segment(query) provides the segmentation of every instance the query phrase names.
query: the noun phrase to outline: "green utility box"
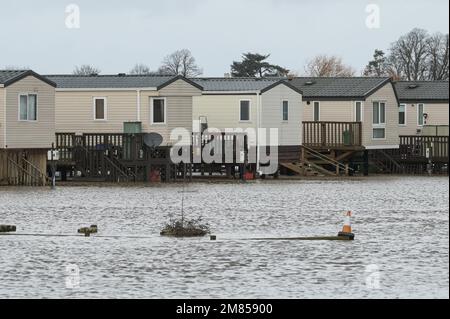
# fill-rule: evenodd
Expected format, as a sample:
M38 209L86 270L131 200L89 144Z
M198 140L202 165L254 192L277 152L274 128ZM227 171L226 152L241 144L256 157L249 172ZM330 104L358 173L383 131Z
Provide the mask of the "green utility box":
M132 134L138 134L142 133L142 123L140 122L124 122L123 124L123 128L124 134L129 134L131 135L125 135L123 138L123 152L124 159L128 160L132 160L133 158L133 140L135 140L135 138Z
M351 135L350 131L344 131L343 134L343 141L344 145L349 146L351 145Z
M123 132L126 134L137 134L142 133L142 122L124 122L123 125Z

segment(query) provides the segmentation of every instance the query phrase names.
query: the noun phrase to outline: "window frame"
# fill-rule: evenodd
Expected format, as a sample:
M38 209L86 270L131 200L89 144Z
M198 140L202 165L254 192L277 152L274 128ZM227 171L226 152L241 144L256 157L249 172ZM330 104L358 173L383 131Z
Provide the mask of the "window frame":
M425 103L417 103L417 126L420 127L424 127L425 125L425 120L424 115L426 114L425 109ZM420 105L422 105L422 119L423 123L421 124L420 125L419 115Z
M35 123L33 122L38 122L39 106L39 100L38 93L36 92L22 92L18 94L18 121L21 122L30 122ZM32 120L29 119L29 104L28 106L29 100L29 96L31 95L36 96L36 119ZM27 119L21 119L21 98L22 96L26 96L27 98Z
M150 125L167 125L167 98L165 97L152 97L150 103ZM163 107L164 113L164 121L162 122L154 122L154 101L156 101L157 100L163 100L164 102L164 109Z
M107 101L107 97L93 97L93 117L94 121L99 122L104 122L108 120L108 112ZM102 119L97 119L96 106L96 101L98 100L103 100L104 102L104 118Z
M320 122L321 120L321 102L319 101L313 101L313 122ZM320 117L316 120L315 118L316 112L315 113L316 102L318 106L318 117Z
M354 101L354 121L357 122L364 123L364 101ZM361 121L357 121L357 104L360 103L361 105Z
M290 112L290 105L289 100L282 100L281 113L282 118L282 122L289 122ZM287 119L284 118L285 113L284 106L285 108L285 103L287 103Z
M399 112L398 112L400 116L400 110L400 109L403 105L404 109L404 122L402 125L400 122L400 117L399 118L398 124L400 127L404 127L407 126L407 105L406 103L403 103L399 104Z
M372 101L372 140L382 141L387 139L387 132L386 128L387 116L387 102L384 100L376 100ZM374 133L375 129L383 129L384 131L384 137L382 138L375 138ZM378 103L378 113L379 123L374 123L374 111L375 103ZM381 104L384 104L384 122L381 122Z
M251 123L251 112L252 104L250 99L240 99L239 102L239 122L244 123ZM244 120L241 118L242 114L242 109L241 111L242 106L242 102L248 102L248 120Z
M372 130L372 139L375 140L384 140L388 139L386 137L386 127L373 127ZM384 130L384 137L380 138L375 137L375 133L374 135L375 130Z

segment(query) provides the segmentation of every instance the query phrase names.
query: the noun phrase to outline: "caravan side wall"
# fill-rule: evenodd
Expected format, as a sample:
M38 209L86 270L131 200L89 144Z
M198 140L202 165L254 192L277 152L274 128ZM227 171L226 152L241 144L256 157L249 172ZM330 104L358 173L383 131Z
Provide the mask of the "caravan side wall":
M55 141L55 88L48 84L32 76L29 76L5 88L6 92L6 147L10 149L49 149ZM37 94L37 121L19 121L19 94Z
M303 112L302 95L289 88L284 85L278 85L278 86L262 94L261 119L261 127L269 130L271 128L278 128L278 146L297 146L302 144L302 124ZM289 106L288 117L288 121L283 121L283 101L287 101Z
M398 124L399 116L399 106L392 83L388 83L367 98L364 104L363 142L363 146L370 148L377 148L381 149L386 148L398 148L400 142L399 135L399 128ZM385 129L385 139L373 139L373 131L375 127L373 123L373 102L386 102L386 122L383 126Z
M449 104L439 103L424 103L424 113L428 113L427 125L449 125ZM399 125L399 135L417 135L419 130L423 129L418 124L418 105L420 102L415 103L400 103L406 105L406 125Z

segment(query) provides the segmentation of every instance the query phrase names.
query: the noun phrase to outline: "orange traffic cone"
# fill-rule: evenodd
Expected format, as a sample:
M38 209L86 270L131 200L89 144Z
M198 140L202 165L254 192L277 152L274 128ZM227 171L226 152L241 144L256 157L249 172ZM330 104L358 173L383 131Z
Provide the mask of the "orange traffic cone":
M344 224L343 229L338 235L340 237L347 237L351 240L352 240L356 237L355 236L352 232L351 222L352 212L350 211L348 211L345 216L345 220Z

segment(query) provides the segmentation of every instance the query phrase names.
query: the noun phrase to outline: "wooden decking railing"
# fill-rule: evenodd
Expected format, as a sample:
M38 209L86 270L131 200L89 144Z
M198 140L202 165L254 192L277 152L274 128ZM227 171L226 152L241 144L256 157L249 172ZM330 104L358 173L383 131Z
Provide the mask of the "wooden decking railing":
M314 122L308 121L303 123L303 145L315 149L351 149L360 148L362 145L362 124L359 122Z
M423 160L427 159L427 148L429 151L429 155L431 160L435 161L448 162L449 152L449 136L400 136L400 159L405 160Z
M152 163L156 164L160 162L164 164L170 161L170 147L159 147L154 149L150 149L145 146L144 140L145 134L105 133L107 134L90 133L79 135L72 133L56 133L56 149L59 153L59 162L75 162L86 161L88 157L85 153L106 153L108 157L113 158L122 162L149 162L150 158ZM248 137L243 133L212 133L208 134L192 134L192 153L200 151L200 155L206 146L213 147L211 153L221 153L222 163L226 163L226 147L232 147L233 151L233 163L238 162L239 150L248 151Z

